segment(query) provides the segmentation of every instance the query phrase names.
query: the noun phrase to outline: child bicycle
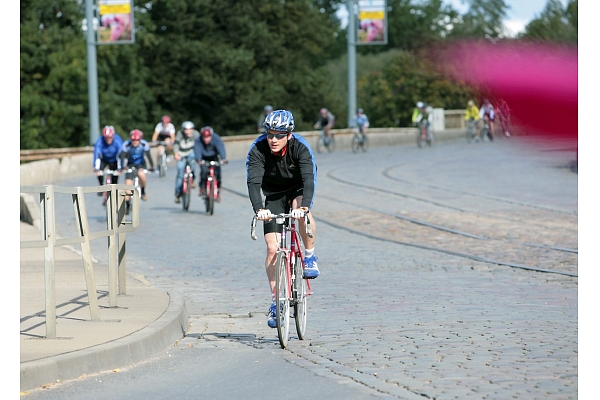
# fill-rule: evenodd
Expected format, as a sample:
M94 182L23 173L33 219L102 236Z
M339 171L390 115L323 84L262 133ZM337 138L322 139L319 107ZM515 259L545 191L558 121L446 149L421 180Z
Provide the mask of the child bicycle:
M299 340L304 340L306 333L307 305L307 297L312 294L310 282L304 276L304 247L298 229L298 222L291 217L292 213L283 213L272 216L278 225L280 236L280 241L277 252L276 269L275 304L280 305L276 309L276 325L279 341L282 348L286 348L289 338L290 307L294 308L294 319ZM258 219L255 214L251 226L251 237L253 241L257 239L255 230ZM304 219L307 234L312 237L312 232L308 215L305 214Z

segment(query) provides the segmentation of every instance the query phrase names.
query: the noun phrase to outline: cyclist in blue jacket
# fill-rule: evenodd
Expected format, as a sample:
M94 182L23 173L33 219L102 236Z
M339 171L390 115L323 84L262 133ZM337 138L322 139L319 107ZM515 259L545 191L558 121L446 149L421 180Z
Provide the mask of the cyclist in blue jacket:
M220 157L222 165L227 163L225 146L220 136L214 132L213 128L209 126L203 126L200 131L200 136L194 141L194 155L196 160L200 166L201 174L200 180L199 195L202 196L206 195L206 183L209 173L209 169L205 162L208 161L219 161ZM219 189L217 193L217 201L220 201L222 183L221 176L221 169L218 165L215 169L215 173Z
M150 152L150 146L148 142L143 139L143 133L140 129L135 129L130 132L130 138L123 143L122 149L120 156L123 170L124 169L135 167L139 180L141 191L141 199L145 201L147 200L146 189L146 175L144 171L147 167L146 166L145 158L147 158L150 166L151 167L147 169L151 171L155 168L153 162ZM129 185L133 185L133 172L127 172L125 179L125 184ZM126 196L127 207L126 210L126 214L128 214L130 206L130 196Z
M104 176L101 172L106 168L115 171L119 171L121 168L121 164L119 156L123 143L122 138L115 132L115 128L112 126L105 126L102 131L102 136L98 138L94 146L93 161L93 167L100 185L104 185ZM118 173L113 174L112 183L117 184L118 182ZM102 196L102 192L98 192L98 196Z
M274 299L276 272L276 254L279 242L276 223L269 215L289 212L291 206L292 217L300 221L300 234L305 245L304 278L313 279L319 276L315 251L316 226L311 209L313 204L317 175L317 166L313 152L308 143L302 136L291 133L295 127L292 112L285 110L275 110L266 117L264 124L266 132L257 138L250 147L246 161L247 183L250 200L258 219L264 221L264 236L267 247L265 266L273 299L268 315L268 327L276 328L276 305ZM314 237L308 237L303 216L308 215ZM265 197L264 206L261 191Z

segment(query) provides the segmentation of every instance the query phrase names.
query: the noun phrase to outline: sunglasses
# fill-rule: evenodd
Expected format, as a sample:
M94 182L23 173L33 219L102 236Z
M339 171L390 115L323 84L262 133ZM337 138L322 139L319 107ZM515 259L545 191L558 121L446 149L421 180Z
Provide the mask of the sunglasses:
M267 137L270 139L271 139L275 138L279 140L284 139L288 135L287 133L275 134L271 133L267 133Z

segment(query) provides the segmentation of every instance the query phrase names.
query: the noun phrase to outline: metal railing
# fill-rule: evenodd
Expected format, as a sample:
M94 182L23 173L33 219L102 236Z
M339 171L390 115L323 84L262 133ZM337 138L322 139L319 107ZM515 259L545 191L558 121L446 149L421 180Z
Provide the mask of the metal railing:
M99 320L99 305L93 269L90 241L104 237L108 237L109 307L117 307L117 294L126 294L126 263L125 256L126 233L134 231L139 224L139 196L134 185L111 184L102 186L69 188L51 185L35 186L20 186L20 193L39 194L41 240L28 240L20 242L20 248L44 248L46 338L56 338L56 308L55 263L54 250L56 246L81 244L83 263L91 320ZM56 231L56 194L64 194L71 195L76 221L77 234L69 237L58 237ZM90 231L84 193L108 192L106 210L107 230L91 233ZM125 196L133 192L130 221L125 219Z

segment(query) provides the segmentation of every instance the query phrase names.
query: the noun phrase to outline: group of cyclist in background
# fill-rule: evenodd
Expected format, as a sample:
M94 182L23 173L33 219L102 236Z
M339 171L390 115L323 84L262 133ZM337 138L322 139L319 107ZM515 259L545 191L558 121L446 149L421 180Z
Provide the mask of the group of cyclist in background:
M175 202L179 204L183 182L184 169L187 161L192 165L192 172L194 162L200 164L200 188L199 195L204 197L206 181L208 174L208 167L204 164L208 161L219 161L222 165L227 163L225 146L220 136L209 126L205 126L197 131L192 121L183 122L180 130L176 132L169 116L165 115L156 126L151 143L143 139L144 133L138 129L134 129L129 132L129 139L123 141L113 126L108 125L103 128L102 133L94 145L93 160L93 168L100 185L104 184L104 169L113 170L111 183L117 184L119 175L125 171L125 184L132 185L134 180L134 173L138 177L142 200L146 201L148 197L146 191L147 180L146 171L154 172L154 162L151 156L151 144L165 143L157 148L158 157L164 152L172 152L177 163L177 176L175 182ZM218 165L215 169L216 180L221 188L221 171ZM131 206L130 195L126 195L126 214L128 214ZM216 199L220 202L220 192Z
M499 103L496 107L493 106L489 99L484 99L480 108L478 108L473 100L468 100L464 118L467 123L473 125L475 129L475 140L477 143L481 139L481 122L489 124L489 130L490 140L493 140L495 133L495 124L496 118L499 122L502 133L507 137L511 136L509 129L510 123L510 110L505 100L501 99Z

